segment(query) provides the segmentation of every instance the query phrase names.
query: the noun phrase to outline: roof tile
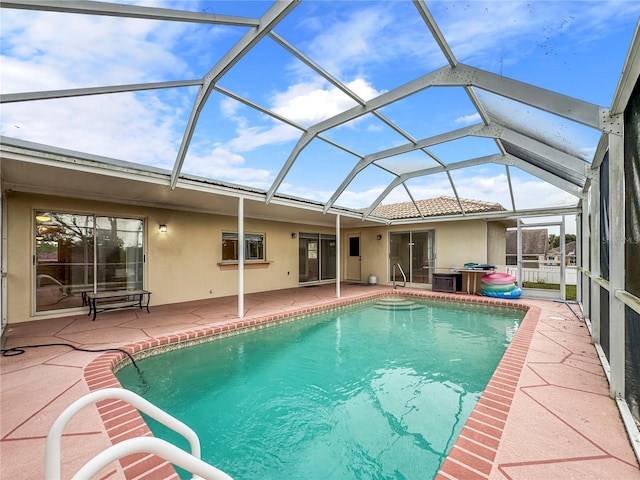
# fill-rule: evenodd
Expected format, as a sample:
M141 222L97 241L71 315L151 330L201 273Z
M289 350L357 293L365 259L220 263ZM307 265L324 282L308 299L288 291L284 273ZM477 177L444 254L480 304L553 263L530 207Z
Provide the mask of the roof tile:
M373 214L379 216L391 219L397 219L420 218L420 212L425 217L432 217L452 215L458 215L463 213L460 207L461 203L465 213L476 213L500 211L507 211L504 207L498 203L489 202L469 199L460 199L460 205L455 197L445 196L441 196L436 198L417 200L415 203L411 202L407 202L384 205L379 205L374 209ZM419 212L416 205L421 211Z

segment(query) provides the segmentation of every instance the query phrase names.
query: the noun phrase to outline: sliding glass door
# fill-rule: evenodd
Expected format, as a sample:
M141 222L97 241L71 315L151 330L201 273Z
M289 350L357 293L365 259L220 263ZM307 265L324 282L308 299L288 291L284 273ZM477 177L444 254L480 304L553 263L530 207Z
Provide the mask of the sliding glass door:
M435 230L424 231L394 232L390 232L390 264L389 268L390 276L390 281L403 282L404 278L402 274L404 272L407 282L412 283L417 283L432 284L432 276L435 266Z
M336 242L335 235L329 235L314 233L299 233L299 283L315 282L325 280L334 280L336 277Z
M142 288L144 259L143 244L143 220L90 215L37 211L35 215L35 303L37 312L65 309L86 306L86 292L116 289L135 289Z

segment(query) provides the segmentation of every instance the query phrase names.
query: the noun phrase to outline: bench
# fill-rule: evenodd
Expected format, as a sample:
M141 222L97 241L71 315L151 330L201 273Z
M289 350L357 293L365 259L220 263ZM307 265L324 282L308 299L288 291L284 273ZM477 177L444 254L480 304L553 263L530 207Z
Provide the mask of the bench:
M149 305L151 292L146 290L111 290L113 291L89 292L85 293L89 308L89 315L93 314L93 322L97 315L97 313L109 310L127 308L139 307L141 310L144 306L149 314Z

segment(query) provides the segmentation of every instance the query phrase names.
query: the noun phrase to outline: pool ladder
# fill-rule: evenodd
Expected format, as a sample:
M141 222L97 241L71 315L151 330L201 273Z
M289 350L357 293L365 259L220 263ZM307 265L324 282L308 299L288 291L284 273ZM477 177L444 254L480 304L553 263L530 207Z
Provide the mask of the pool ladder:
M118 399L124 401L188 439L191 449L191 454L160 438L144 436L125 440L109 447L91 459L73 476L72 480L92 478L102 469L114 461L131 454L140 453L151 453L180 467L192 474L192 479L225 480L233 480L230 476L200 459L200 442L198 436L191 428L135 393L121 388L106 388L88 394L77 400L64 410L53 424L46 439L45 450L45 480L61 479L61 439L64 428L70 419L85 406L106 399Z
M407 287L406 286L407 279L404 271L399 263L398 263L393 266L393 279L392 281L393 289L396 289L396 267L398 268L403 278L403 287Z

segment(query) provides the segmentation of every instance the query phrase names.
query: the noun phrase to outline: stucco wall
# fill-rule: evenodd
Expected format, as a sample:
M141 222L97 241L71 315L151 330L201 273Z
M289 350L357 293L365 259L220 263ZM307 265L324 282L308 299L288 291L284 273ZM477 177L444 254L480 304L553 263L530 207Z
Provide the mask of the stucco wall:
M33 214L35 209L84 214L93 214L140 218L145 221L145 287L152 292L151 305L157 305L232 295L238 292L238 268L222 268L218 265L222 256L221 239L223 231L237 231L237 219L232 217L171 210L21 193L9 192L7 196L8 229L8 292L7 311L9 324L60 315L60 312L45 315L33 313L34 283L34 267L32 263L34 251ZM298 286L298 240L292 238L291 233L302 231L308 232L335 233L332 228L260 220L246 218L245 232L265 233L265 251L267 263L256 268L245 268L244 285L246 293L287 288ZM158 224L167 224L167 233L159 233Z
M506 225L500 222L487 222L487 248L488 250L487 263L494 264L499 270L503 271L506 267Z
M487 224L484 220L468 220L470 221L440 222L387 227L383 226L358 229L345 229L342 236L344 245L349 234L359 233L361 240L362 272L362 281L366 282L370 273L374 273L378 278L378 283L387 285L390 274L388 262L388 240L389 232L398 232L435 230L436 266L436 271L447 271L450 267L461 266L469 262L488 263ZM348 254L345 250L342 257L344 265ZM500 232L496 229L492 235L498 237ZM377 235L381 235L382 239L377 241Z
M238 267L220 267L222 252L222 231L237 231L237 219L233 217L208 214L13 192L8 192L6 205L8 220L8 299L7 310L9 324L60 315L60 311L49 314L34 314L34 267L32 262L34 251L33 215L35 210L42 210L139 218L145 220L145 287L152 292L151 306L232 295L238 292ZM384 225L341 230L341 280L346 278L349 235L359 234L361 244L361 282L367 282L370 274L375 274L380 284L389 284L389 232L435 230L436 271L445 271L468 262L486 263L498 256L500 248L504 253L504 228L497 223L489 227L483 219L467 221L440 222L388 227ZM246 218L245 233L265 233L266 264L247 266L244 273L244 288L247 293L298 287L298 238L292 238L292 233L307 232L334 234L334 228L303 225ZM166 224L169 228L165 234L158 231L159 224Z

